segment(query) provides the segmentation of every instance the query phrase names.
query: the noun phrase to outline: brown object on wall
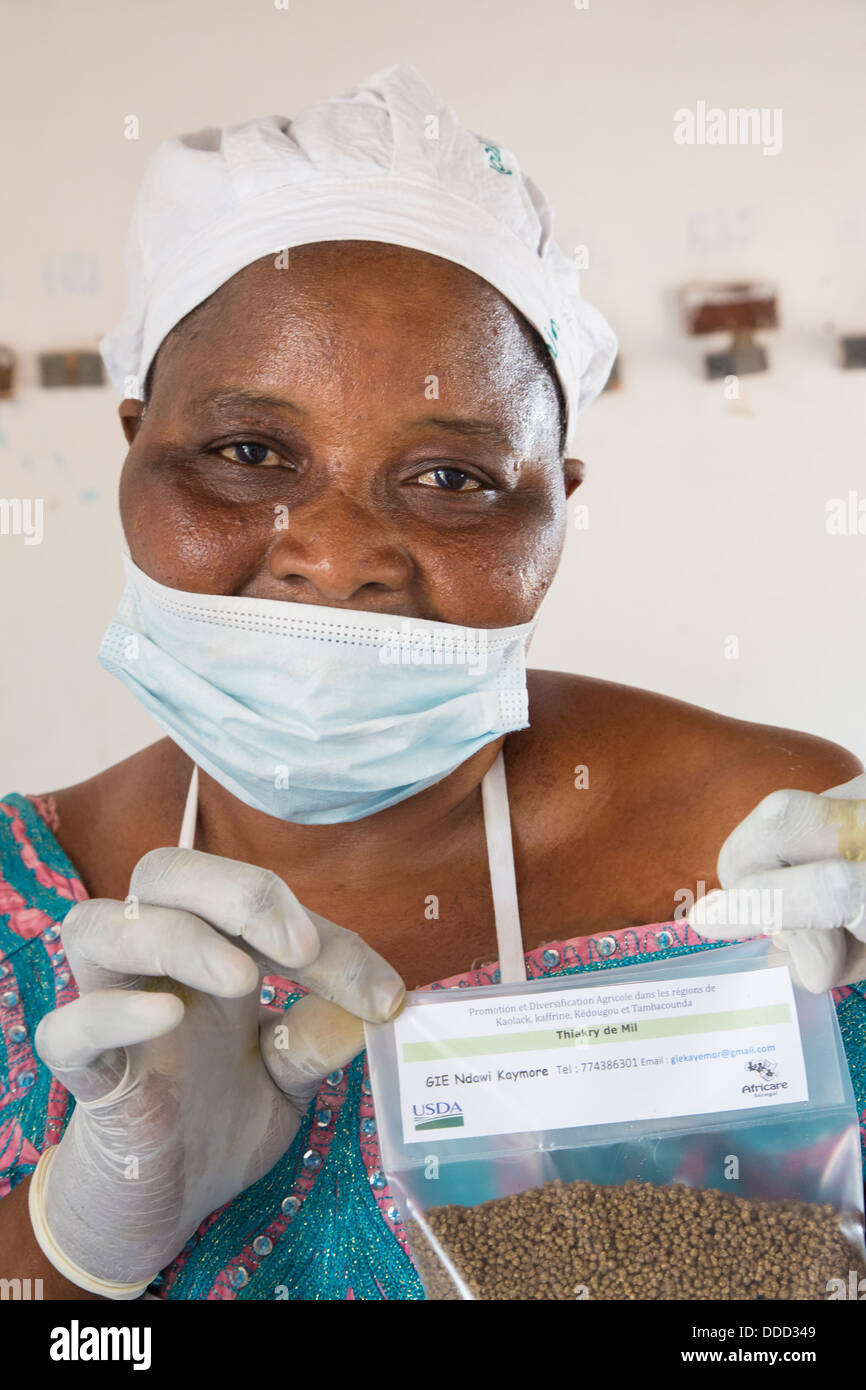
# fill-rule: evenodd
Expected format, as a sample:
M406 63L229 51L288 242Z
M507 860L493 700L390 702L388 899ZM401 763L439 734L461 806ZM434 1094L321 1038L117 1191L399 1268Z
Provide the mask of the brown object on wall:
M727 349L706 355L704 359L706 375L712 379L768 370L767 350L751 336L756 330L777 328L779 320L776 289L769 284L757 282L732 282L714 284L695 283L685 286L681 292L681 305L686 332L693 336L724 332L732 333L732 342Z
M102 359L99 354L91 349L39 354L40 384L44 387L72 387L96 385L103 385L105 379Z
M853 369L866 368L866 334L862 335L848 336L842 337L840 341L842 356L842 365L844 369Z
M17 359L15 352L9 347L5 345L0 345L0 399L9 399L13 397L15 386L15 374Z
M777 294L773 287L764 283L733 282L718 284L690 284L683 289L681 300L686 329L691 336L723 331L741 332L767 328L772 329L778 326Z

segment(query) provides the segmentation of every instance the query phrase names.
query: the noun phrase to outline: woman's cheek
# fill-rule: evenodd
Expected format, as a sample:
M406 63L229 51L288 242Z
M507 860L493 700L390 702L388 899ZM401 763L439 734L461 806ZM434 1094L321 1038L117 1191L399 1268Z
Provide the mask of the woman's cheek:
M555 568L551 571L547 565L540 562L540 557L535 556L530 559L524 559L508 569L508 580L513 616L509 618L507 626L529 621L536 613L552 581Z
M549 507L544 509L542 515L534 515L523 532L509 538L510 544L503 554L503 566L511 596L511 604L516 616L508 620L509 624L522 623L530 620L536 613L556 574L564 545L566 518L564 508Z
M466 546L437 548L421 559L428 578L433 575L434 581L429 587L435 594L437 610L447 621L469 627L496 627L523 624L534 617L556 573L563 543L563 529L557 519L549 519L543 526L534 529L529 525L502 530Z
M193 494L186 485L179 484L169 476L144 478L139 471L123 472L120 488L120 508L123 527L134 563L149 576L165 586L192 592L232 593L242 586L262 548L261 525L251 526L251 509L221 505Z

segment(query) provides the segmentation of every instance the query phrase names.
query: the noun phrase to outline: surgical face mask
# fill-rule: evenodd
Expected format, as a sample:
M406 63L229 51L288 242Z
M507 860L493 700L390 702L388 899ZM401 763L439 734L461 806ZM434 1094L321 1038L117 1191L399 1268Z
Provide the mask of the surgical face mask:
M125 555L126 588L100 647L100 663L123 681L166 732L201 768L247 805L288 822L319 824L354 821L398 803L435 784L499 735L528 726L525 648L536 621L507 628L473 629L440 622L280 601L183 592L155 583Z

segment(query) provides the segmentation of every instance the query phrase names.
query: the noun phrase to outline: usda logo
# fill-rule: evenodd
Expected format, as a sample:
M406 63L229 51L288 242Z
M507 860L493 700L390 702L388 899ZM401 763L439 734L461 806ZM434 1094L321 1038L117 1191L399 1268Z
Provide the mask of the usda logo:
M441 1100L437 1102L429 1102L419 1105L413 1105L414 1128L415 1132L464 1126L464 1117L459 1103Z

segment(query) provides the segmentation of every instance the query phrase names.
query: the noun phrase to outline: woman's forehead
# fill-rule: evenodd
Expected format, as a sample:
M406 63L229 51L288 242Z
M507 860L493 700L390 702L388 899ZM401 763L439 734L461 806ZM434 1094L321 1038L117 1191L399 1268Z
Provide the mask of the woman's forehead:
M291 249L261 258L235 274L200 307L202 320L209 319L213 328L230 321L234 331L237 317L254 312L264 316L259 330L315 332L320 323L337 333L342 325L362 339L380 329L390 332L397 326L416 336L420 330L433 342L453 337L456 343L511 331L516 341L535 332L499 291L467 268L416 249L380 243L355 241L318 243Z
M500 292L465 267L414 249L378 242L319 242L264 257L241 270L181 322L160 348L160 375L171 375L182 394L191 379L207 389L278 375L325 398L329 393L375 388L389 394L446 391L456 398L473 394L509 413L522 410L530 397L535 412L547 393L556 406L556 387L536 333Z

